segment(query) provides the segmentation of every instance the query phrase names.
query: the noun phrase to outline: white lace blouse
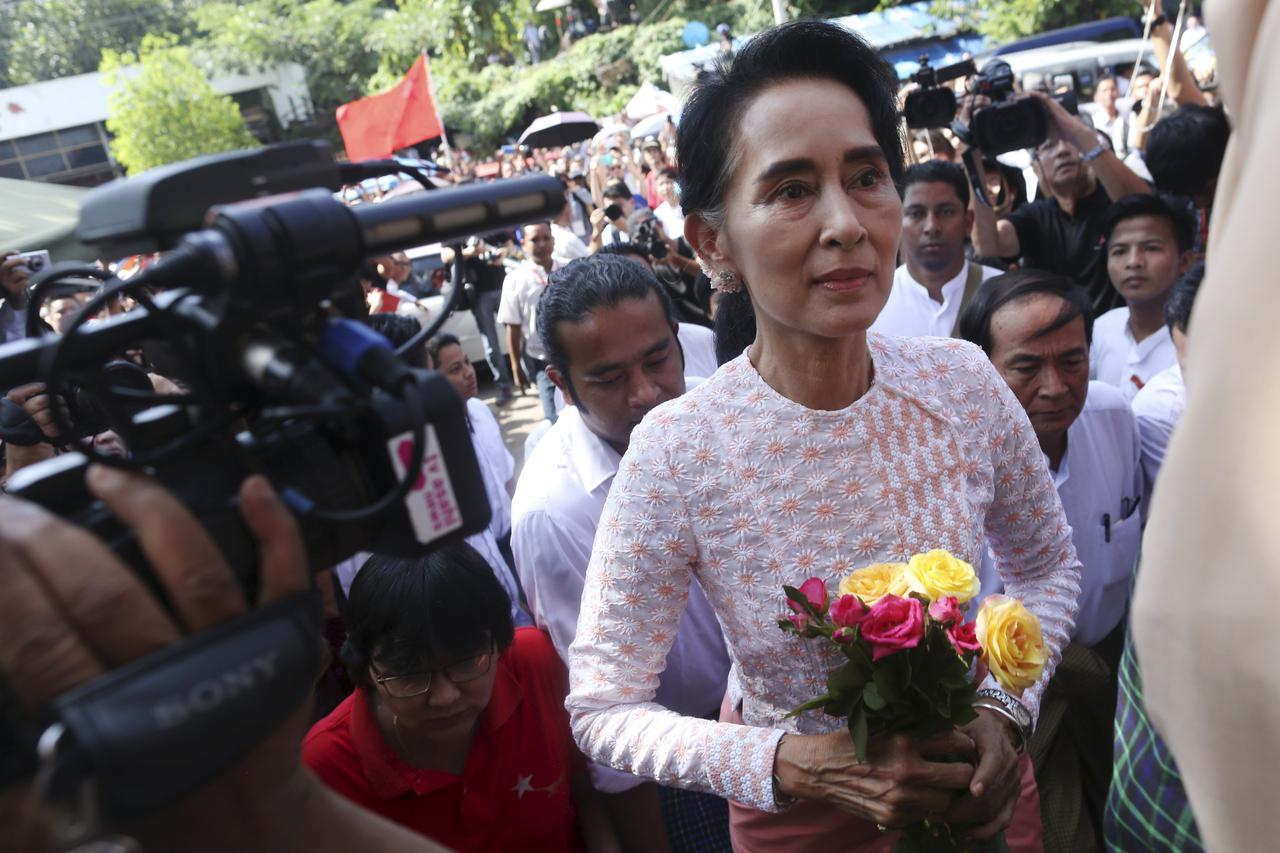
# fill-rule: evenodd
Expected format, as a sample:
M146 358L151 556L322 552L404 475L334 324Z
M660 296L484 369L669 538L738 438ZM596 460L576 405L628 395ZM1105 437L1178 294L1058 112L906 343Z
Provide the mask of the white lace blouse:
M593 760L667 784L714 793L758 809L773 810L772 772L777 742L785 732L817 733L838 729L843 721L815 712L784 720L790 709L822 693L828 673L842 662L838 652L780 631L775 621L786 608L781 586L819 575L833 587L849 571L874 562L905 560L915 553L942 547L976 565L988 540L1009 595L1020 598L1040 619L1051 660L1040 682L1022 697L1032 713L1074 626L1080 567L1052 479L1025 412L982 352L968 343L936 338L908 339L868 334L875 378L867 394L843 411L812 411L777 394L743 354L696 389L654 410L635 431L605 507L586 580L576 638L570 650L571 690L567 703L578 743ZM651 702L695 572L721 624L744 693L743 726L681 716Z

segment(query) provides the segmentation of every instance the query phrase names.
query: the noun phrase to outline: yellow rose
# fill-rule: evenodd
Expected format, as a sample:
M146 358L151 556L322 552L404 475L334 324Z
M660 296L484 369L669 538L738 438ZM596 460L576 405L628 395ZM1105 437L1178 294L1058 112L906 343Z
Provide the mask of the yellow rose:
M973 566L955 557L945 550L936 549L913 556L905 567L905 578L909 590L923 595L933 602L947 596L955 596L958 604L963 605L977 595L980 589L980 582Z
M907 588L904 573L906 563L876 563L855 571L841 580L838 589L841 595L850 594L855 595L869 607L873 605L886 595L906 596Z
M981 656L995 678L1006 691L1020 696L1024 690L1037 682L1041 677L1047 658L1039 620L1019 600L1002 595L992 595L983 600L976 621L976 636L982 648Z

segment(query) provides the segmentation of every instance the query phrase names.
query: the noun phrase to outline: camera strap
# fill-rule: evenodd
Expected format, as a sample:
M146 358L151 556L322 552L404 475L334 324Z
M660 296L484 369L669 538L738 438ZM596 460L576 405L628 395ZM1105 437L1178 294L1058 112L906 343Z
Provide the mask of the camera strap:
M320 604L318 594L310 590L266 606L174 644L63 695L54 704L57 747L43 788L54 800L73 800L86 778L95 780L106 813L118 816L138 815L168 805L206 785L270 735L310 695L322 656Z

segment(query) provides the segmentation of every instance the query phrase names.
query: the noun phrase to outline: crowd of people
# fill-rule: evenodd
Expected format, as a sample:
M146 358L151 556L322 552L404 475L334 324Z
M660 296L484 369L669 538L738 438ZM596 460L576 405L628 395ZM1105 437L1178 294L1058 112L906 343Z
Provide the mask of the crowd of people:
M404 253L369 260L359 274L368 324L398 347L429 321L420 300L462 281L500 405L535 387L544 418L516 463L459 339L442 333L404 358L441 374L462 400L492 519L483 531L414 559L367 552L320 571L331 651L301 757L276 759L293 783L265 800L281 822L308 821L282 850L325 832L312 848L645 851L890 851L898 828L926 819L949 824L979 844L1003 836L1011 851L1204 850L1174 759L1148 718L1128 615L1145 526L1191 383L1209 382L1187 333L1208 256L1215 191L1232 126L1175 55L1167 82L1130 68L1096 82L1093 107L1074 116L1046 92L1027 92L1045 114L1048 136L1034 149L989 158L966 131L985 102L966 98L951 129L904 133L895 74L865 41L833 24L801 20L766 30L697 81L677 126L633 142L623 133L557 149L511 150L483 165L452 153L456 182L547 172L562 179L566 205L555 219L473 238L425 281ZM1005 592L1023 601L1040 620L1049 665L1020 697L975 674L1010 713L979 709L977 721L926 740L876 735L860 761L842 719L791 710L822 691L839 655L776 628L783 587L942 547L976 567L983 597ZM213 545L172 497L138 477L95 472L90 488L138 532L191 631L215 621L175 582L183 556ZM241 496L277 591L303 586L301 542L271 488L254 479ZM67 525L7 498L0 538L18 542L38 575L66 555L31 538L68 534ZM0 329L19 339L28 272L15 252L0 256ZM26 384L6 396L52 440L58 437L45 388ZM22 698L36 707L92 670L69 666ZM54 454L52 444L5 448L6 476ZM161 850L179 830L162 820L134 828ZM1160 59L1168 58L1172 26L1160 20L1150 30ZM296 747L303 711L272 747ZM65 628L101 649L97 624ZM178 531L192 544L160 553ZM153 370L156 389L183 390ZM105 566L106 550L75 539Z

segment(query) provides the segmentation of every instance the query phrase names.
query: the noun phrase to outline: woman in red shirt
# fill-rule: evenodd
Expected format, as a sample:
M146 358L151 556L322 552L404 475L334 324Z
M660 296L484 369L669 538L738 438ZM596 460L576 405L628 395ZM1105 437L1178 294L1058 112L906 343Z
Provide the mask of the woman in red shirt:
M617 850L611 827L596 804L581 757L571 739L564 699L567 692L566 672L547 636L535 628L513 629L508 596L483 559L467 545L457 543L415 560L374 556L367 561L352 585L344 618L348 635L341 657L360 688L313 728L303 743L303 760L331 787L365 807L459 851Z

